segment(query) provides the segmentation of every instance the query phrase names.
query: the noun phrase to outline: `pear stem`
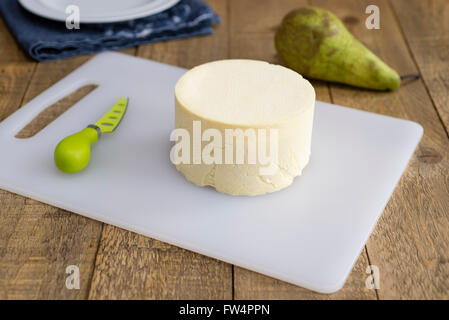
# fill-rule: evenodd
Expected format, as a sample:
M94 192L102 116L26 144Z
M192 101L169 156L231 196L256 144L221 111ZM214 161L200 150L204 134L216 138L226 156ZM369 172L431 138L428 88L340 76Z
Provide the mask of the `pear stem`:
M420 78L420 74L406 74L408 75L404 75L400 76L400 79L403 80L408 78L412 78L416 79Z

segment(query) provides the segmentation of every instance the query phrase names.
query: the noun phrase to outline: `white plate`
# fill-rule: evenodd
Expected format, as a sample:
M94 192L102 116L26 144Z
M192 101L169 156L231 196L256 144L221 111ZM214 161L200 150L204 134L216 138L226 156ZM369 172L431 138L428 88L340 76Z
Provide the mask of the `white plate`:
M70 5L75 5L79 7L80 11L80 23L103 23L124 21L143 17L158 13L167 9L173 6L181 0L89 0L18 0L21 5L29 11L39 16L53 20L61 21L65 21L68 16L65 9Z

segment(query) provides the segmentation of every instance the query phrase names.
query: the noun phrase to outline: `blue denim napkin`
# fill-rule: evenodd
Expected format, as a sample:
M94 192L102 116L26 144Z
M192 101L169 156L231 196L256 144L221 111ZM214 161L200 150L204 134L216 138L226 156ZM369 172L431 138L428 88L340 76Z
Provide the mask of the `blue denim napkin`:
M213 32L212 25L220 22L220 18L209 6L198 0L182 0L174 6L160 13L146 17L118 23L90 24L81 24L79 29L67 29L65 23L45 19L28 12L15 0L0 0L0 13L19 44L31 57L39 61L52 60L101 51L126 48L152 42L209 34Z

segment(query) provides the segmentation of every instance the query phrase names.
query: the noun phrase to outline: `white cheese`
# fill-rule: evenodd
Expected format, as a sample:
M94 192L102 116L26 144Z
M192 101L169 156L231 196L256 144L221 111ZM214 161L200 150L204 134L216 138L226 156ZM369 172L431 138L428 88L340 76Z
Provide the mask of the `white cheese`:
M200 186L212 186L218 191L235 195L256 195L277 191L290 185L295 177L300 175L309 160L315 99L315 92L310 83L297 73L287 68L261 61L249 60L221 60L197 66L181 77L175 88L175 128L188 130L191 140L195 139L194 121L199 121L203 134L206 129L217 129L222 135L222 163L207 164L202 161L193 164L194 142L191 141L189 163L180 163L175 166L188 180ZM277 131L277 158L273 166L276 170L269 174L263 173L261 169L268 166L257 158L256 163L249 163L248 154L254 149L248 149L248 142L246 138L244 146L245 162L229 164L225 164L226 129L255 130L256 143L260 143L257 131L266 128L267 140L264 147L273 151L270 140L270 129ZM237 152L236 140L232 146L234 158ZM204 141L200 143L201 151L210 141Z

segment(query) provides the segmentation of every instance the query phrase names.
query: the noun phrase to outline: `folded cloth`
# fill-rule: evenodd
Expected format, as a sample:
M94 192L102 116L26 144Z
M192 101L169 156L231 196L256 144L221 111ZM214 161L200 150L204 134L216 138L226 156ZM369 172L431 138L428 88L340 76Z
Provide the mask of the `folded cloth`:
M79 29L67 29L65 22L61 22L45 19L28 12L15 0L0 0L0 13L19 44L31 57L39 61L51 60L107 50L120 49L157 41L189 37L213 33L212 25L220 22L220 18L209 6L198 0L182 0L174 6L160 13L146 17L117 23L87 24L81 24Z

